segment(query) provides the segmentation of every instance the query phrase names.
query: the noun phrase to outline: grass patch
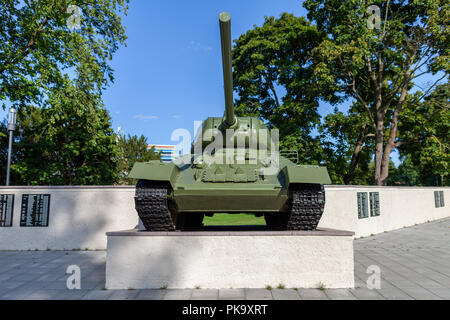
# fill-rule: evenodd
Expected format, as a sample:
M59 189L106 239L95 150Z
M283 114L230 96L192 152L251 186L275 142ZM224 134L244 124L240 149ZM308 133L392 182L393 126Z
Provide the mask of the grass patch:
M256 217L252 214L246 214L244 213L240 214L236 214L218 213L211 217L205 217L202 223L206 226L229 225L266 225L264 217Z
M268 285L267 284L266 289L270 291L271 290L273 289L272 286Z
M325 285L321 282L319 282L317 286L317 290L318 289L322 291L324 291L326 289Z

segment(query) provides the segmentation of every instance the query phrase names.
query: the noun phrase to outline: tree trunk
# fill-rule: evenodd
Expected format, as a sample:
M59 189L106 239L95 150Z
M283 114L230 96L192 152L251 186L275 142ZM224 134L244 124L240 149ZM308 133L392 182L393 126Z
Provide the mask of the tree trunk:
M380 178L377 185L381 185L385 186L387 185L387 181L389 174L389 169L390 155L392 151L396 146L395 140L397 135L398 121L399 116L402 109L403 104L407 94L407 84L408 82L404 80L400 96L397 105L393 114L389 130L389 137L383 153L382 161L381 165ZM408 79L409 75L408 71L405 79Z
M380 177L380 185L386 186L387 185L387 181L389 174L389 169L390 155L395 146L395 140L397 129L398 116L398 112L396 111L395 110L393 117L390 128L390 131L389 138L384 150L382 159Z
M382 86L383 82L383 78L384 64L381 56L379 54L378 59L378 78L374 73L371 75L373 83L375 84L375 99L376 97L375 106L376 120L375 135L376 139L375 150L375 169L374 176L375 184L379 186L382 185L382 181L381 176L382 171L384 139L384 122L385 112L383 106Z
M384 125L383 120L384 116L381 115L381 116L377 114L377 121L375 137L376 137L375 154L375 169L374 176L375 184L379 186L383 185L382 184L381 176L383 159L383 151L384 143L383 145L384 135Z

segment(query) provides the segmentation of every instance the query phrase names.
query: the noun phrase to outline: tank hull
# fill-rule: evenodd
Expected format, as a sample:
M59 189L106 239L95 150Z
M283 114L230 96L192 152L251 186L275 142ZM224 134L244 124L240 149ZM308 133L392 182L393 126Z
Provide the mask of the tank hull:
M289 197L287 190L274 187L270 189L262 188L254 188L249 190L246 186L239 186L223 184L211 187L183 190L178 189L174 190L172 199L178 209L179 212L229 213L255 213L276 212L284 210L288 201Z
M215 164L199 168L194 164L186 165L177 165L173 163L164 163L160 161L152 161L145 163L136 163L129 175L130 178L141 179L157 184L167 185L168 189L168 201L177 213L199 213L261 213L284 212L288 210L292 199L292 190L296 185L307 184L329 184L330 180L326 168L317 166L297 166L284 157L280 157L279 168L274 174L261 176L253 174L262 168L261 164L252 165L248 164ZM234 172L241 172L240 176Z

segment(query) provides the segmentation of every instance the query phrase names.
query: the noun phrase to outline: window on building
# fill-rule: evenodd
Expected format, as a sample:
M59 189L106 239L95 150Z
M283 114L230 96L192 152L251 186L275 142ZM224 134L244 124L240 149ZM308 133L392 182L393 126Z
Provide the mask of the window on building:
M369 217L368 216L368 205L367 192L359 192L357 193L358 213L358 218L360 219Z
M435 202L435 206L436 208L443 207L445 206L444 199L444 192L442 191L434 191Z
M379 192L371 192L369 193L370 199L370 216L379 216L380 214L379 196Z
M440 203L441 207L444 207L445 206L444 199L444 191L441 191L439 192L440 196Z
M21 217L20 226L25 227L48 227L49 218L50 198L50 194L23 194L22 198Z
M13 212L14 204L14 194L1 194L0 197L0 227L11 227L12 225Z

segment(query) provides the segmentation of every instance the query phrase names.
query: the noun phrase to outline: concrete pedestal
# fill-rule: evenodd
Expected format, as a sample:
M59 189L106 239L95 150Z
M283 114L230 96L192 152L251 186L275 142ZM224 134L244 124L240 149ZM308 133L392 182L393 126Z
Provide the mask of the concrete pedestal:
M275 287L280 284L293 288L316 288L322 284L328 288L353 288L354 282L353 233L333 230L311 231L284 231L278 232L266 231L166 232L151 232L131 230L130 231L108 232L107 239L106 288L110 289L176 288L193 288L198 286L202 288L263 288L269 285Z

